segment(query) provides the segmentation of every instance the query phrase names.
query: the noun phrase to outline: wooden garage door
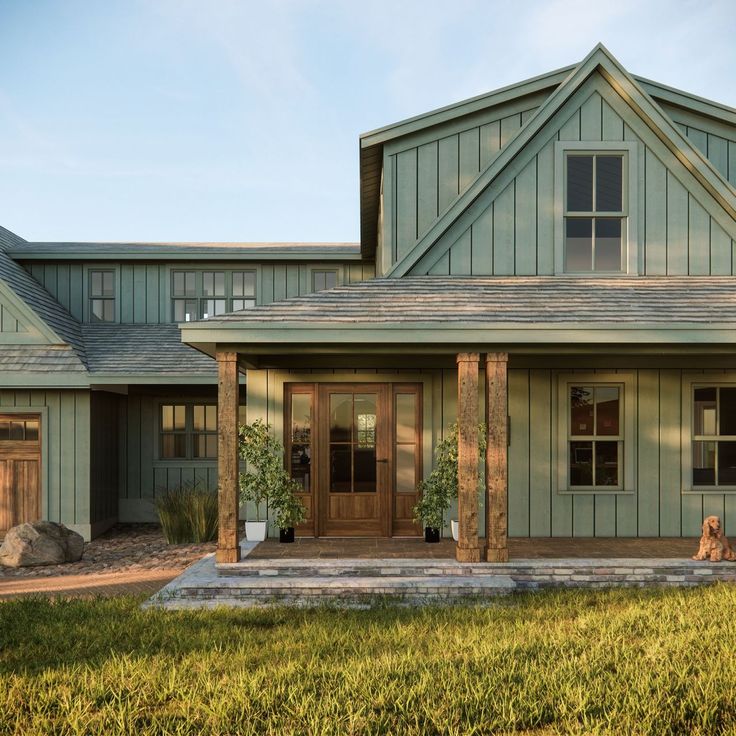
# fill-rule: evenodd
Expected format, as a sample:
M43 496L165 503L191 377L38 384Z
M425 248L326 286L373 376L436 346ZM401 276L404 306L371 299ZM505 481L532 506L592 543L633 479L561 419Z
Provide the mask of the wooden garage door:
M20 414L6 415L0 414L0 533L18 524L40 519L41 513L40 482L41 454L41 436L40 415L28 414Z

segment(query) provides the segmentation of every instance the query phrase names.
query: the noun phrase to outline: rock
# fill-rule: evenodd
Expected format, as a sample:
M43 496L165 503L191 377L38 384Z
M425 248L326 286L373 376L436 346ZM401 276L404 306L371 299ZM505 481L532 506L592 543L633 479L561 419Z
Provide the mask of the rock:
M0 548L0 564L12 567L18 567L59 564L78 561L82 556L84 549L83 537L62 524L46 521L19 524L8 531Z

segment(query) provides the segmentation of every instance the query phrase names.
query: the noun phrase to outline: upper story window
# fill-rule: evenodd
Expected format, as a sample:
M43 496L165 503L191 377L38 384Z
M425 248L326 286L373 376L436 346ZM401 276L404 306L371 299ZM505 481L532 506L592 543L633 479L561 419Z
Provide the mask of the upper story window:
M567 152L565 160L564 228L565 236L564 271L570 273L602 272L617 273L625 271L626 243L626 221L627 211L624 184L624 155L615 153L589 153Z
M90 321L115 322L115 272L111 270L89 270L89 309Z
M172 312L174 322L185 322L214 316L228 312L253 307L256 303L256 271L172 271Z
M312 290L315 292L322 290L334 288L337 283L337 272L333 270L327 271L312 271Z

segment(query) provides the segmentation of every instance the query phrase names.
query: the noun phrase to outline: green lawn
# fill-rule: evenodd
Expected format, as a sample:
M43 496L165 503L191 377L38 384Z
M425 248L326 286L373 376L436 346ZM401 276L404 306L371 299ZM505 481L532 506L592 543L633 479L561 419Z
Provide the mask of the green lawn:
M485 734L511 731L534 732L713 734L736 732L736 587L722 585L698 590L545 593L504 598L490 606L415 609L379 608L367 611L273 609L253 611L141 612L135 598L50 603L39 600L0 603L0 734Z

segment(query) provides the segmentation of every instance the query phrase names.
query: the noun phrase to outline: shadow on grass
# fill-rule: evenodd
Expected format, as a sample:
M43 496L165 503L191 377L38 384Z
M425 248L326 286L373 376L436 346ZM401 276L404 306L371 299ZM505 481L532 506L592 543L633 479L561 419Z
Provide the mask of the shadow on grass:
M408 628L421 640L447 632L462 638L469 629L487 629L489 635L508 627L528 627L525 636L543 635L552 625L573 625L592 615L591 627L610 628L617 612L636 617L640 613L655 620L663 612L690 608L703 593L692 589L620 589L600 591L574 590L515 593L493 599L452 605L399 607L384 599L376 599L370 608L356 610L336 607L300 608L277 607L250 609L221 608L197 611L140 610L143 596L79 600L28 598L0 603L0 674L16 673L33 674L51 668L75 666L98 666L116 656L151 658L161 655L178 660L198 653L209 654L215 651L252 652L256 662L266 654L310 649L337 657L341 647L350 650L361 644L370 650L370 639L380 644L392 641L412 641L396 634ZM732 596L734 588L716 586L729 591Z

